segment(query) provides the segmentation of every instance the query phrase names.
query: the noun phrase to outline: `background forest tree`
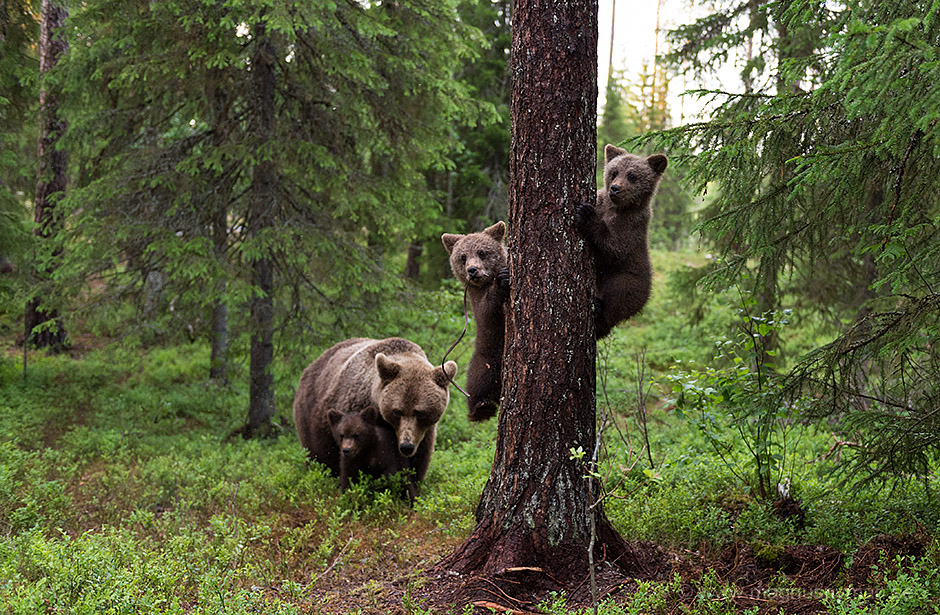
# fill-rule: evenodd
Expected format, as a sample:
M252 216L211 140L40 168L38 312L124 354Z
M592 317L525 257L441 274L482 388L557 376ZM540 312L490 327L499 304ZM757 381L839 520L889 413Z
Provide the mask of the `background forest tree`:
M62 91L55 79L50 78L59 62L66 56L68 48L66 21L68 17L68 3L64 0L43 0L40 5L39 68L39 128L36 157L38 169L34 195L33 216L35 224L33 233L38 238L34 244L35 266L31 270L34 291L42 288L44 281L55 275L61 250L58 244L58 235L65 222L59 203L65 195L68 178L68 154L59 144L67 129L67 122L61 109ZM63 321L54 307L50 307L41 292L32 292L26 304L24 333L26 342L58 351L63 349L66 339Z
M38 124L35 113L38 103L38 56L35 48L39 34L39 25L29 2L0 1L0 271L0 300L7 301L16 294L16 283L10 274L18 263L22 271L23 256L29 243L27 235L29 227L22 196L35 191L36 128Z
M718 192L698 230L718 248L721 257L702 274L712 290L735 284L765 327L764 362L778 349L770 325L781 322L784 308L834 337L828 343L799 348L780 340L779 349L791 356L790 368L779 392L782 399L801 400L808 416L842 417L847 432L855 435L852 450L861 474L923 475L940 451L938 334L940 318L940 204L935 181L939 176L937 36L940 31L940 5L936 2L867 2L842 5L806 0L779 2L721 2L714 13L670 33L673 63L682 71L713 72L736 53L745 58L741 93L703 92L720 100L708 121L660 133L655 139L687 159L689 184L698 192L717 182ZM784 356L772 358L782 369Z
M456 3L321 6L304 3L132 3L103 1L83 4L70 22L74 50L52 76L69 118L69 135L59 150L72 153L75 179L61 205L69 222L62 234L49 240L49 250L64 251L55 280L33 289L39 296L56 297L64 310L78 295L90 295L81 308L110 311L128 299L136 306L138 329L153 343L178 330L212 338L213 376L225 382L229 330L252 332L252 384L258 389L261 423L267 423L274 412L269 372L276 329L278 344L358 327L381 311L382 300L400 291L388 254L419 228L433 227L440 210L423 176L433 169L452 169L450 130L495 120L492 104L470 98L467 84L452 77L479 42L479 31L457 20ZM231 310L250 301L252 310Z

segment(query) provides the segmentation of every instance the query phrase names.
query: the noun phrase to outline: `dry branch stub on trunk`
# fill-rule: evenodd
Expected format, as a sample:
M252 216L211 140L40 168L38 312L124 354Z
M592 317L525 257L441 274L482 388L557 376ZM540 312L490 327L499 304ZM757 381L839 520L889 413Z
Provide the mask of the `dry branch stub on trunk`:
M597 4L595 0L578 0L561 4L528 0L517 1L513 17L509 240L511 283L507 322L501 409L494 466L477 508L477 526L468 539L432 571L440 583L450 579L462 584L456 599L494 603L521 611L531 607L533 598L547 590L573 592L583 587L589 575L590 514L594 514L597 528L594 560L602 566L628 568L627 547L589 493L582 462L571 457L571 449L593 450L595 434L595 346L592 313L594 278L591 260L574 226L574 211L579 203L595 199Z

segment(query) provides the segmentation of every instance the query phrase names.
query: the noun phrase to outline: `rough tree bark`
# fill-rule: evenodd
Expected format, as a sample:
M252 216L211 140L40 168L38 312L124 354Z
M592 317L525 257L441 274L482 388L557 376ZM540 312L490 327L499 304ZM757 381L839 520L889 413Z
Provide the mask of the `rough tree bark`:
M589 457L595 441L595 345L592 314L594 268L573 224L575 206L594 200L597 76L597 0L516 0L513 14L510 189L509 194L509 243L511 282L503 373L503 389L495 461L477 509L477 526L468 539L436 568L492 581L522 569L561 584L579 584L587 577L592 496L586 484L584 466L570 458L570 449L581 447ZM614 560L626 553L626 546L599 508L594 510L599 540L594 551ZM476 598L472 580L464 588L464 599Z
M66 122L59 117L56 93L47 85L45 77L68 48L63 29L68 15L68 4L63 0L43 0L41 4L40 59L40 74L43 81L40 91L39 134L37 146L38 152L38 174L36 187L34 219L37 225L34 232L43 241L51 241L61 223L55 211L55 201L64 194L66 187L67 156L65 150L55 148L56 144L66 128ZM41 306L42 300L38 297L27 302L25 317L25 342L59 351L64 346L66 335L61 321L54 310L43 310ZM50 273L48 265L36 272L41 278ZM52 320L52 325L39 330L34 330L40 325Z
M255 99L256 129L260 144L259 158L253 170L252 187L252 203L249 223L250 231L257 241L273 224L276 173L268 148L275 136L275 55L273 45L266 32L265 23L261 22L255 28L256 52L252 58L251 69ZM253 332L251 339L250 361L249 416L244 433L245 437L265 435L271 430L271 420L275 412L272 366L273 358L273 262L264 254L268 249L261 247L262 255L255 258L252 263L253 282L258 292L251 305L251 317Z

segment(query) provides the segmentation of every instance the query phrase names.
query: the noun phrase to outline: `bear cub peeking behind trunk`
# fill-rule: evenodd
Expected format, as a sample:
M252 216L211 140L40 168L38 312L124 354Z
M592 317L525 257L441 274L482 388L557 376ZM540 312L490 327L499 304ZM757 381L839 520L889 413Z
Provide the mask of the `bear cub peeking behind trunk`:
M349 487L350 479L355 479L360 472L375 478L394 475L409 468L408 459L398 454L397 440L394 432L391 428L378 425L379 413L377 406L370 405L359 411L342 412L336 409L329 409L328 416L335 441L340 450L339 469L341 490L346 491ZM413 504L417 496L415 485L408 481L406 486L410 502Z
M455 277L465 286L476 325L476 334L474 352L469 365L466 385L468 396L468 418L472 421L482 421L490 418L496 414L501 394L501 373L505 328L505 303L508 297L510 286L507 249L503 241L506 225L501 221L479 232L465 235L443 234L442 241L450 256L450 263Z
M638 313L646 303L650 295L652 271L649 255L648 229L651 216L651 200L668 164L666 156L660 154L644 157L628 153L624 149L608 144L605 148L604 187L597 191L596 204L584 203L575 210L575 222L593 255L596 269L595 316L596 339L607 336L614 326Z

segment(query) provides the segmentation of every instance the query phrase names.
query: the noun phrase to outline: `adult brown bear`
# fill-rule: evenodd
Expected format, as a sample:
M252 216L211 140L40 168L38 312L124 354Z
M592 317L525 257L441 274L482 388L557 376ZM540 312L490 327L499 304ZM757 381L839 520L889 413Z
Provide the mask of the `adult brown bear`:
M299 439L312 459L324 464L338 477L340 470L340 449L335 440L329 415L332 409L346 414L374 405L378 410L377 425L394 431L397 444L397 451L414 471L412 479L415 484L425 477L434 449L437 425L449 401L449 384L458 369L455 362L449 361L443 366L433 366L417 344L401 338L373 339L355 338L338 343L330 348L305 369L300 379L294 401L294 420Z

